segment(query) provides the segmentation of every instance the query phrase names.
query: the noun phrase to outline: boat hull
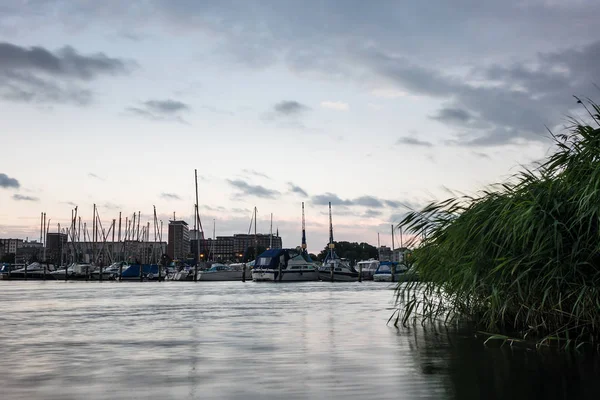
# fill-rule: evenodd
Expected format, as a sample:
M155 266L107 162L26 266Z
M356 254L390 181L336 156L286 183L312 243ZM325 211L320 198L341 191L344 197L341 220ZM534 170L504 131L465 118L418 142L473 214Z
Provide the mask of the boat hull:
M272 269L265 269L261 270L254 270L252 273L252 281L284 281L288 282L311 281L315 281L319 279L318 272L315 270L298 271L290 270L282 270L281 279L279 279L279 271Z
M376 282L392 282L392 275L390 274L383 274L379 273L381 274L374 274L373 279Z
M43 272L37 271L27 272L27 275L23 272L11 272L11 274L3 274L2 277L3 280L55 280L55 279L50 272L46 272L45 277Z
M241 271L225 271L209 272L203 271L198 273L197 281L241 281L243 277L244 272L240 270ZM246 279L250 280L252 275L246 270Z
M334 271L334 275L333 280L335 282L353 282L358 281L358 273L344 272L340 272ZM319 270L318 274L319 278L323 281L331 281L331 270Z

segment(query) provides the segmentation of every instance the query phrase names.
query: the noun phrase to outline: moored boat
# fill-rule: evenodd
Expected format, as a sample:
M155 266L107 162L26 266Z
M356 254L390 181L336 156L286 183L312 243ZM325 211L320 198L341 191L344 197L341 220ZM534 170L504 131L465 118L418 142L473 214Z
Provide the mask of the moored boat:
M215 263L207 270L198 272L197 279L199 281L241 281L243 278L250 279L251 275L250 274L243 264L228 265L219 263Z
M362 280L373 280L373 276L375 272L379 266L379 261L372 258L368 260L359 261L354 269L357 269L361 275Z
M337 255L334 249L335 245L333 237L332 215L331 210L331 202L329 202L329 217L330 227L329 250L322 265L318 269L319 279L326 281L357 281L359 275L355 268L350 265L348 261L341 258Z
M37 262L27 265L23 268L12 270L10 273L10 280L47 280L54 279L51 273L55 270L54 264L44 264ZM8 274L2 276L8 280Z
M262 253L256 260L252 273L252 281L311 281L318 280L318 274L316 266L314 262L306 252L298 249L271 249Z

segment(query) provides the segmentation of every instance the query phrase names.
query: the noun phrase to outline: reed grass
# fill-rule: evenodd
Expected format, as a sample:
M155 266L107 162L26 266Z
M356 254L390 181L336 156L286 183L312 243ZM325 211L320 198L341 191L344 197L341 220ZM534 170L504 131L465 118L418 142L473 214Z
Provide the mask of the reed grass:
M488 332L508 333L519 339L534 339L541 345L557 341L576 347L580 343L600 343L600 128L600 107L590 101L586 109L590 117L587 122L571 120L572 124L562 135L552 135L555 151L533 169L524 168L505 183L495 185L476 196L461 196L429 204L422 210L408 214L399 225L404 231L422 238L412 256L421 281L399 284L396 293L399 309L392 318L397 326L418 318L424 321L443 318L447 320L469 319Z

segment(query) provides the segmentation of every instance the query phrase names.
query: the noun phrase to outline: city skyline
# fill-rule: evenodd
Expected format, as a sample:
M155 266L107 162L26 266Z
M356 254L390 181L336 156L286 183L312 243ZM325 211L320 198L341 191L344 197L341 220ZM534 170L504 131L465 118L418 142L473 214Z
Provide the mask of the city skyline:
M567 116L584 117L573 96L599 98L597 64L600 59L600 44L593 31L600 5L591 1L561 2L542 0L503 2L429 2L425 4L384 0L371 4L360 1L228 1L211 3L180 0L77 2L59 0L29 1L7 0L0 8L0 84L2 163L0 167L0 238L39 238L39 212L51 219L50 232L70 224L71 209L77 204L80 216L90 222L94 202L105 226L122 212L123 219L140 211L144 222L151 221L154 204L165 228L174 212L193 228L194 202L194 170L198 169L200 214L206 236L212 236L212 220L216 220L216 236L247 232L255 205L258 209L258 232L269 233L270 213L286 248L301 245L301 202L305 201L308 250L317 254L328 241L327 202L332 201L335 240L376 244L379 231L382 245L391 245L390 229L407 211L456 194L473 194L544 157L550 145L547 127L557 134L568 122Z

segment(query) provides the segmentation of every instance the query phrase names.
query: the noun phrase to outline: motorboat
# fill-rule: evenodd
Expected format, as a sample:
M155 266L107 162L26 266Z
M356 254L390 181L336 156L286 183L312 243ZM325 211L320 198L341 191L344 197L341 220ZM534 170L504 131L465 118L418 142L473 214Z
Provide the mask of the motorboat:
M65 273L67 276L67 280L86 280L90 279L91 275L95 270L96 268L94 265L86 263L73 263L65 267L60 268L55 271L51 272L53 279L61 280L65 280Z
M354 269L357 269L361 275L361 280L373 280L373 276L375 272L379 266L379 261L372 258L368 260L359 261Z
M10 273L10 280L45 280L54 279L51 273L55 270L54 264L44 264L37 262L27 265L23 268L12 270ZM8 278L8 275L5 276Z
M295 249L271 249L260 254L255 263L252 273L252 281L317 281L319 277L316 265L306 251L297 248Z
M373 280L379 282L393 282L398 281L399 277L405 273L407 269L405 265L397 262L385 261L381 261L378 267L373 276Z
M244 279L251 279L251 276L244 264L234 264L228 265L220 263L215 263L208 269L203 271L199 271L197 275L197 281L240 281Z

